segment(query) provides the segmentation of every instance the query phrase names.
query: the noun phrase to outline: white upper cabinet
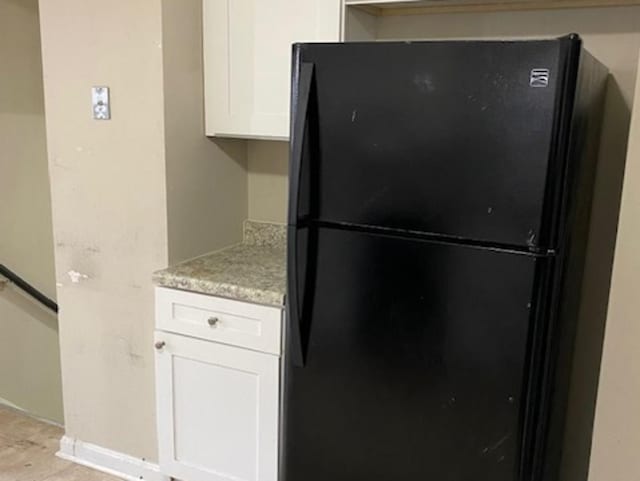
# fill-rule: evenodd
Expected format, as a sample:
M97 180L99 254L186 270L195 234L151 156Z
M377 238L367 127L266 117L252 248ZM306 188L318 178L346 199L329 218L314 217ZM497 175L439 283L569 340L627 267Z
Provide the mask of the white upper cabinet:
M290 77L292 44L296 42L335 42L341 40L342 20L342 0L203 0L204 10L204 57L206 134L212 136L249 138L288 139L289 133Z

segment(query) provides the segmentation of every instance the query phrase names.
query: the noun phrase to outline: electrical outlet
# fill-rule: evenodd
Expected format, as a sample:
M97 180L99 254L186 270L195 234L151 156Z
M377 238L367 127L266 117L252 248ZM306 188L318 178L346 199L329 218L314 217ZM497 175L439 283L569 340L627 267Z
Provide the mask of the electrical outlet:
M97 86L92 88L92 102L93 118L96 120L110 120L111 116L109 88L102 86Z

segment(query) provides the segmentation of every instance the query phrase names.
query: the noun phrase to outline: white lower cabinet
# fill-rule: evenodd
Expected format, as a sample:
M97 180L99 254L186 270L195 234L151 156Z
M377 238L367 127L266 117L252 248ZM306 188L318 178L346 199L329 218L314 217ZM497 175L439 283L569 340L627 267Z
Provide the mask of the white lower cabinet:
M156 388L160 468L164 474L185 481L277 481L279 389L279 356L238 347L157 330L155 338L156 350Z

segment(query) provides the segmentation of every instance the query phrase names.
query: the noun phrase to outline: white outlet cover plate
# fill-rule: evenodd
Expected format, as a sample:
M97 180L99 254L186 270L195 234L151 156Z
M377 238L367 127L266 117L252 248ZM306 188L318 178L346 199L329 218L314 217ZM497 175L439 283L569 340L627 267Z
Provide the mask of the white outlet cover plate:
M111 116L109 87L101 86L92 87L92 104L93 118L96 120L110 120Z

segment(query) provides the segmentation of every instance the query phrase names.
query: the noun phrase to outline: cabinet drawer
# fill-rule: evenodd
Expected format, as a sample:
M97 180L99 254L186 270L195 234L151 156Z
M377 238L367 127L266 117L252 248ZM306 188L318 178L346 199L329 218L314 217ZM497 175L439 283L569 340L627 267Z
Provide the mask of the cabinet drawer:
M161 330L228 344L279 355L281 351L281 309L263 306L194 293L159 287L156 290L156 327Z

